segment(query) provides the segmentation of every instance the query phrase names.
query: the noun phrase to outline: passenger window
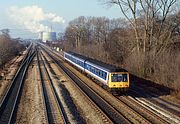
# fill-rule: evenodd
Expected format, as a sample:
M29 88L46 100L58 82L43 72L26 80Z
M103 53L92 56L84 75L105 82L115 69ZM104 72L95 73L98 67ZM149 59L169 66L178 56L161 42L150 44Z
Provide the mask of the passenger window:
M98 71L99 70L95 69L95 74L98 75Z
M102 77L102 71L99 72L100 77Z
M100 70L97 71L98 75L99 77L100 75Z

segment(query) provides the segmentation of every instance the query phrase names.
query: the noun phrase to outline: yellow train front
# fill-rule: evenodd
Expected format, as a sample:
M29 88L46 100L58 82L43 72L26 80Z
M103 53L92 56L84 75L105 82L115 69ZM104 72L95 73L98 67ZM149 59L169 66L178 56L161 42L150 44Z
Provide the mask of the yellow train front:
M109 73L108 82L108 86L111 90L112 92L115 91L115 92L120 91L127 91L129 88L130 83L129 78L129 73L125 71L120 70L122 71L118 72L120 71L116 72L111 72Z

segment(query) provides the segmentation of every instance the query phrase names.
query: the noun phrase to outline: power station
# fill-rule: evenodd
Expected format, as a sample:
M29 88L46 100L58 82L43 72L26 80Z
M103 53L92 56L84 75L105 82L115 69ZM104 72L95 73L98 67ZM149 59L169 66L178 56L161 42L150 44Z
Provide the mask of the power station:
M40 32L40 39L44 42L51 41L52 42L57 40L56 36L56 32Z

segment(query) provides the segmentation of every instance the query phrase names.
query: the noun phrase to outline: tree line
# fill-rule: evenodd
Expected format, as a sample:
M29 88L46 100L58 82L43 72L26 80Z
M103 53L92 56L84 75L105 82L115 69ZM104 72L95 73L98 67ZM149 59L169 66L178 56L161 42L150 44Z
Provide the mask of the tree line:
M103 4L104 3L111 6L116 5L119 7L125 18L111 19L104 17L86 17L82 16L75 19L70 22L64 34L60 40L62 40L64 49L72 51L112 64L120 66L139 76L149 79L169 87L179 90L180 84L178 83L180 80L179 73L180 75L180 12L177 8L178 0L112 0L103 0Z
M0 38L0 68L3 68L6 62L7 62L13 58L14 57L18 55L19 55L19 53L26 47L22 44L20 44L18 40L14 39L11 38L9 34L9 30L7 29L3 29L2 31L1 29Z

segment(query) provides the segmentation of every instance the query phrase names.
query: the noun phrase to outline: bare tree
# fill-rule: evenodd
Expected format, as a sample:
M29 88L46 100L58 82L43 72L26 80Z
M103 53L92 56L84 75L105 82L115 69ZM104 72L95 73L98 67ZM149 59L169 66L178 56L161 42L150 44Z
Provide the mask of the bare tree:
M142 36L140 35L140 31L139 29L143 29L144 33L143 41L143 51L145 52L146 50L147 42L151 44L154 37L153 38L154 33L159 34L155 36L157 36L157 39L160 39L162 30L163 30L163 26L168 15L172 10L173 4L174 6L177 1L178 0L104 0L106 4L111 5L118 5L121 11L125 17L129 22L134 30L134 31L136 38L136 46L139 53L140 49L140 39L142 39ZM142 28L138 23L138 18L143 15L143 19L140 21L143 21L144 27ZM155 27L157 22L158 21L159 21L159 25L158 32L154 32L154 30L158 27Z
M105 62L122 66L137 75L145 77L149 77L148 78L158 82L164 82L161 84L168 86L177 86L177 81L180 80L175 78L179 76L179 54L176 46L178 46L180 38L180 18L180 14L175 12L175 14L171 11L172 5L175 5L175 3L169 3L165 5L170 7L169 9L165 9L167 14L163 14L162 7L161 2L154 0L139 1L137 3L140 8L136 12L136 22L128 15L131 22L127 20L123 19L110 19L103 17L80 17L75 19L71 21L66 29L65 36L65 41L66 49L80 53ZM136 35L135 30L132 26L136 26L138 35ZM167 70L171 71L171 75L166 74ZM172 79L171 85L168 83L168 79ZM171 58L172 62L169 62L168 58ZM138 45L139 49L137 52L137 46Z
M9 30L4 29L6 30L1 30L2 32L2 34L0 34L0 66L3 67L6 62L10 60L13 56L17 55L24 47L16 41L10 38L9 31Z
M159 56L162 51L166 49L168 43L171 41L172 35L171 25L169 25L166 21L168 15L172 13L173 6L176 5L177 0L104 0L105 3L109 5L118 5L121 11L132 27L134 31L136 42L134 43L136 47L138 55L143 54L144 57L146 57L144 60L144 73L146 73L146 70L149 70L148 68L146 69L146 68L149 63L150 59L153 59Z

